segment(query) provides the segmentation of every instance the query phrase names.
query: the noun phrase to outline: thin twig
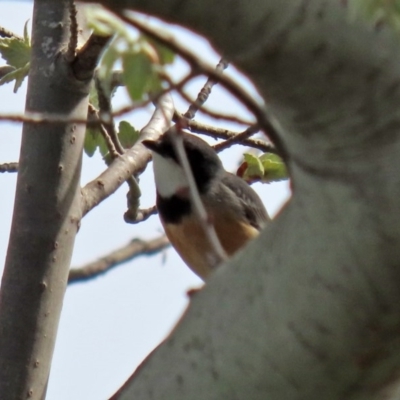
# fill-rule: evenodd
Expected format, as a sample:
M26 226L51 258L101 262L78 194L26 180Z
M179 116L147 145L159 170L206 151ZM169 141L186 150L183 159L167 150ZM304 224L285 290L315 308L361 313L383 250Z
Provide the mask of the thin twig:
M212 79L208 79L204 86L200 91L196 100L194 101L187 95L182 90L185 85L201 73L200 71L193 71L185 77L179 83L175 84L167 74L162 74L161 77L168 83L169 87L163 90L162 94L168 91L175 91L186 101L191 104L185 114L181 115L191 120L194 116L193 103L197 103L196 112L204 103L207 100L213 86L215 85L216 81ZM236 116L220 113L222 112L215 112L207 108L201 108L200 112L215 119L239 123L243 125L248 125L252 122L241 119ZM132 106L130 105L113 112L114 117L123 115L140 107L148 105L148 104L155 99L151 99L140 103L136 103ZM112 80L111 81L111 88L113 89L120 86L124 86L122 79L122 71L114 71ZM221 70L222 68L226 68L222 59L216 66L216 70ZM187 115L193 115L193 117L187 117Z
M36 112L25 112L25 115L19 114L0 114L0 121L4 121L21 123L42 124L63 124L68 123L85 124L91 126L98 126L100 122L98 121L81 118L75 118L67 117L64 115L52 114L48 114Z
M146 167L151 158L150 151L141 144L141 141L147 139L156 140L169 127L174 111L174 107L172 99L169 94L165 94L164 96L160 97L156 105L156 109L153 114L148 124L141 130L140 141L118 158L99 176L85 186L82 190L82 215L86 214L103 200L116 191L127 178L132 175L136 176L142 172Z
M109 122L108 116L105 116L105 120L95 118L91 119L74 118L66 117L65 115L49 114L34 112L25 112L25 114L0 114L0 121L14 122L19 123L46 124L70 123L83 124L92 127L100 126L100 124ZM167 94L172 90L176 89L184 85L197 75L190 73L180 81L172 86L164 89L159 93L153 97L126 107L124 107L112 113L112 117L118 117L131 112L137 109L142 108L152 103L157 103L160 98Z
M101 120L103 121L102 124L106 130L118 154L121 155L124 153L124 149L119 140L117 130L116 132L114 120L112 116L112 105L109 97L106 93L99 78L96 76L95 82L97 94L99 105L99 115Z
M45 124L73 123L80 124L85 124L92 127L98 127L101 125L102 121L96 118L90 119L83 119L66 117L63 115L46 115L42 113L36 113L28 112L24 115L18 114L0 114L0 121L4 121L20 123ZM195 121L188 121L188 126L192 132L207 135L214 138L227 139L241 133L239 132L233 132L223 128L218 128ZM269 144L262 140L248 139L240 142L239 144L250 147L256 148L262 151L279 154L278 150L273 145ZM179 118L179 114L177 112L174 118L175 122ZM127 112L133 111L131 107L129 110L124 110ZM151 103L148 100L146 104Z
M197 73L191 72L188 74L177 83L172 82L171 78L167 75L163 73L162 78L170 85L159 92L155 95L150 97L150 98L140 102L135 102L134 104L123 107L118 110L113 112L113 117L119 117L132 111L139 108L142 108L152 103L157 103L158 99L164 95L173 91L178 90L185 85L191 80L197 76Z
M162 74L162 78L169 84L168 88L164 89L162 93L176 91L184 100L190 104L194 102L198 102L200 98L203 103L207 100L206 95L209 89L204 89L215 84L215 80L209 79L201 90L196 100L192 99L181 89L191 80L202 73L199 71L192 71L178 83L174 83L170 77L166 74ZM236 116L213 111L207 108L203 107L199 111L206 115L218 120L225 120L242 124L243 125L251 125L251 122L240 118ZM113 112L114 117L123 115L140 107L148 105L153 99L125 107ZM115 71L112 78L111 87L113 88L124 85L121 78L121 71ZM191 110L192 104L183 116L187 117L185 115L192 112ZM217 66L217 68L222 68L220 67L221 62Z
M83 124L92 127L98 126L103 123L108 123L109 119L107 115L105 118L107 119L103 120L99 115L99 119L93 118L94 119L79 118L75 118L67 117L64 115L40 113L38 112L25 112L25 114L9 114L5 113L0 115L0 121L14 122L19 123L44 124L63 124L68 123ZM127 107L116 112L112 115L113 117L120 116L147 105L151 103L151 100L146 100L145 102L132 106Z
M217 144L213 146L216 152L220 152L232 146L232 145L240 143L244 140L259 132L259 126L255 125L253 125L248 128L244 131L230 138L223 142Z
M76 268L72 268L69 273L68 284L86 281L104 274L113 268L121 264L131 260L136 257L145 255L147 256L156 254L169 246L169 242L165 235L149 241L145 241L137 239L132 240L131 242L121 248L114 251L96 261L90 263L82 267Z
M78 51L74 60L72 64L72 68L76 77L80 80L84 80L91 79L98 62L101 54L103 50L109 42L112 36L101 36L96 34L92 34L84 45Z
M235 137L242 132L235 132L222 128L217 128L213 126L201 123L195 120L187 121L187 122L191 132L202 134L209 136L215 139L223 139L228 140ZM237 143L241 145L258 149L264 152L269 152L273 153L278 154L276 148L272 145L268 143L263 140L253 139L244 139ZM180 118L180 114L177 112L175 112L173 120L175 123Z
M218 82L212 78L208 78L206 82L198 94L197 98L194 102L190 104L189 108L184 115L184 117L190 120L194 118L196 113L204 104L207 100L211 93L213 86ZM215 69L218 72L222 73L228 66L228 62L222 59L221 59L217 65Z
M132 215L131 210L129 209L125 212L124 217L125 222L132 224L137 224L142 222L146 220L153 215L156 215L158 212L156 205L146 209L139 209L136 214L137 215Z
M244 125L250 125L254 124L250 121L242 119L237 116L213 111L206 107L202 107L201 109L198 109L198 111L213 118L217 120L224 120ZM196 100L191 99L183 90L183 84L174 88L177 93L187 102L190 104L194 103ZM173 84L168 76L165 76L165 80L171 85ZM182 116L185 118L186 113ZM189 108L187 112L190 110L190 105Z
M182 118L178 118L175 125L170 129L172 139L172 143L179 161L182 166L188 182L191 203L210 246L211 250L210 254L207 254L211 268L215 268L227 259L227 255L219 240L213 224L208 215L200 196L197 185L195 181L183 143L183 138L181 134L181 129L187 126L187 122L194 117L196 113L204 104L207 100L211 92L212 88L217 82L210 77L200 91L195 101L190 103L189 108ZM228 66L222 59L215 68L221 73ZM180 95L185 95L180 90Z
M196 70L201 70L207 75L219 82L223 86L235 97L241 101L256 118L261 130L271 139L284 161L287 161L288 155L280 136L271 122L267 114L263 105L258 103L253 96L248 93L239 85L229 77L221 74L200 60L198 57L169 37L167 37L158 30L153 29L149 25L127 16L122 13L118 15L123 21L133 26L137 29L171 49L189 63L190 66Z
M208 98L213 86L217 82L209 78L199 93L196 100L190 103L189 109L182 117L177 120L175 125L169 130L172 134L172 143L176 153L185 173L189 186L189 190L191 203L206 237L209 242L211 250L209 256L208 254L210 265L214 268L227 259L227 255L220 242L215 230L214 226L210 220L202 201L187 156L183 143L183 139L181 133L182 128L186 127L188 120L194 118L196 113L204 104ZM221 61L216 68L222 71L227 65Z
M67 62L72 62L75 58L78 41L78 32L77 11L76 6L74 0L69 0L69 17L70 23L69 30L70 34L67 51L65 52L64 56Z
M128 213L131 217L137 216L135 217L140 219L139 215L139 211L141 192L138 182L134 176L130 176L127 180L127 182L129 186L129 190L127 194L127 205L128 209L126 213L124 214Z
M123 80L123 71L119 70L116 70L112 72L112 76L110 84L111 90L112 91L118 87L122 87L126 85L125 84Z
M106 143L106 145L112 159L113 159L117 158L120 154L119 153L116 149L112 140L109 134L109 133L103 124L101 124L99 128L100 132L102 135Z
M17 172L18 170L18 163L16 162L12 162L10 163L6 163L0 164L0 173L8 172L9 173Z
M127 182L130 188L127 195L127 203L128 209L125 214L125 220L130 223L137 223L143 221L156 212L156 210L139 210L140 203L141 191L136 178L133 175L127 178ZM106 117L114 115L111 108L111 103L104 91L98 79L97 79L96 84L101 114L103 121ZM108 137L110 138L119 154L122 155L125 151L120 143L112 117L108 123L104 125L108 133ZM190 74L184 78L177 84L171 83L170 87L174 86L178 87L193 78L193 74ZM163 94L159 94L156 96L160 96Z
M255 121L246 120L236 115L223 113L219 111L214 111L209 108L203 106L202 108L198 110L199 112L212 118L216 120L222 120L239 124L246 125L253 125ZM179 90L177 89L176 91L185 101L189 103L193 102L193 101L183 90Z
M173 132L172 138L172 142L179 161L185 173L188 182L191 202L195 213L204 231L205 235L208 239L212 252L209 256L210 265L214 268L221 264L221 263L227 259L227 255L220 242L214 227L201 200L199 192L184 147L182 135L180 133L181 126L178 123L171 128L171 132ZM182 119L182 123L185 124L185 120Z
M112 149L116 151L116 155L114 152L113 158L123 155L125 151L119 139L115 126L114 118L112 116L112 104L109 95L110 91L105 91L100 79L96 75L95 81L98 100L100 110L99 111L100 116L104 121L107 120L109 122L101 124L104 129L103 134L113 143ZM140 203L141 191L138 183L134 176L130 176L126 179L129 186L129 191L127 196L129 212L132 215L137 215Z
M108 150L112 158L113 159L117 158L119 154L115 148L114 144L109 135L103 124L100 123L99 128L100 132L102 135L105 141ZM91 117L94 118L98 119L100 122L100 116L98 110L91 104L89 104L88 108L88 112Z

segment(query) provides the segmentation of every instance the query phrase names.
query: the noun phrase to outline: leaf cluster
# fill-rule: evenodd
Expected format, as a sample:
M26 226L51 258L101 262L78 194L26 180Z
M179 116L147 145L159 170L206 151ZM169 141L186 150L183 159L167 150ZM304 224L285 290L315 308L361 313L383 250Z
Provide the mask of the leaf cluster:
M175 55L171 50L154 40L142 34L134 36L125 24L115 15L99 7L88 7L87 12L88 26L98 35L114 36L101 57L98 69L97 76L101 83L105 95L111 98L117 86L124 86L133 102L147 100L154 94L159 92L163 89L162 70L165 65L173 62ZM106 157L108 150L104 139L97 128L89 128L86 135L85 146L86 155L92 156L98 147L101 154ZM118 138L124 148L129 148L136 142L139 132L125 120L119 123ZM92 89L90 100L91 104L98 108L98 101L96 89ZM120 82L115 82L115 69L123 67L119 76Z
M87 128L86 133L84 147L85 152L89 157L93 156L97 149L98 149L108 165L111 161L108 152L108 148L103 136L100 133L98 129L91 128ZM126 149L131 147L135 144L139 137L140 132L133 127L129 122L125 121L120 121L118 127L118 137L121 144Z
M112 92L113 73L117 65L122 66L122 80L127 90L129 95L133 101L139 101L147 98L149 94L159 91L162 87L162 79L160 73L164 65L172 63L175 55L171 50L154 40L144 35L140 34L133 36L131 30L114 14L110 13L99 7L88 7L87 16L89 26L96 34L113 36L111 43L106 49L100 61L98 72L98 76L103 83L104 87L109 89Z
M0 55L5 60L8 67L7 72L0 80L0 86L11 82L15 81L14 88L14 94L19 89L29 72L31 47L30 40L27 27L28 21L24 25L24 34L23 38L14 37L0 38Z

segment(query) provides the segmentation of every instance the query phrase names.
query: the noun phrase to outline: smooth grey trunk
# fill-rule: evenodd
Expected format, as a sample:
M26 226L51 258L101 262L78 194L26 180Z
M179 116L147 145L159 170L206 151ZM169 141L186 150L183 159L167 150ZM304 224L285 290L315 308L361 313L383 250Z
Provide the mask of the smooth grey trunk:
M15 203L9 244L0 295L0 396L2 400L44 399L49 375L52 357L74 242L81 218L80 195L80 179L82 151L85 127L81 125L59 123L55 124L24 124ZM86 117L88 100L88 84L75 79L60 52L67 47L69 35L69 1L35 0L32 26L32 56L25 110L82 119Z

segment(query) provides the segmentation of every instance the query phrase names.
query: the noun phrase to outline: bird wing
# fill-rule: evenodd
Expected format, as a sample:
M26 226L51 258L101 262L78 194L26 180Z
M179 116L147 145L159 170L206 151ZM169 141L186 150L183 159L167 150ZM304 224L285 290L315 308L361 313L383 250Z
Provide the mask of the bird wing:
M261 200L256 192L241 178L233 174L227 172L222 178L222 183L235 195L239 202L242 214L252 226L259 230L263 228L270 219L270 218Z

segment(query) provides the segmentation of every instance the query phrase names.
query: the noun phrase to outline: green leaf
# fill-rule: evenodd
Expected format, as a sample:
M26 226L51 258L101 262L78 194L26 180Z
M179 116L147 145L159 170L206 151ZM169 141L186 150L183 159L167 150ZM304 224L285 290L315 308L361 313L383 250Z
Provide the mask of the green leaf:
M117 41L112 41L103 54L100 63L98 71L98 76L101 81L103 85L103 89L110 92L110 85L112 78L114 64L120 59L121 54L117 46L118 46Z
M105 141L103 137L100 133L98 128L94 127L87 127L85 135L84 148L85 153L90 157L94 155L98 147L103 157L108 151Z
M99 134L98 145L100 153L103 157L103 158L109 153L108 148L103 136Z
M245 153L244 155L244 159L246 163L246 168L244 173L242 177L247 181L257 180L261 179L264 173L264 168L261 162L258 157L254 155L249 153Z
M119 131L118 133L119 139L123 148L131 148L137 141L139 137L140 132L136 130L135 129L129 122L125 121L120 121L118 129Z
M99 108L98 97L97 91L94 84L92 84L90 89L89 96L89 103L93 105L94 107Z
M85 153L91 158L94 154L98 146L98 142L97 139L99 135L97 128L94 128L88 127L85 134L84 149Z
M148 80L146 90L147 93L153 94L161 92L163 88L162 83L160 79L159 75L154 72L152 78Z
M159 64L164 65L173 63L173 62L175 58L175 53L169 48L165 46L156 40L145 35L141 35L140 40L147 42L153 47L157 54L159 60Z
M85 15L87 23L88 28L94 31L95 34L105 36L109 36L114 35L123 36L129 39L129 33L125 25L115 14L108 11L104 8L96 5L92 5L85 7Z
M125 52L122 57L123 65L123 80L131 99L135 101L140 100L144 97L145 91L149 84L155 77L150 59L143 53Z
M113 158L112 158L110 153L108 151L107 153L103 155L103 159L105 163L107 166L111 165L111 164L113 160Z
M23 35L24 39L24 43L30 47L30 39L28 31L28 24L29 20L27 20L24 25L24 31Z
M175 58L175 54L172 50L165 46L161 44L156 44L158 43L154 42L155 47L160 59L160 64L162 65L171 64L173 63Z
M14 88L13 91L15 94L21 86L25 78L26 77L27 77L29 73L30 63L27 63L24 67L17 70L18 74L16 75Z
M31 49L29 44L24 41L13 37L14 38L0 38L0 51L1 57L5 60L7 64L16 68L16 69L25 67L30 60L30 53Z
M283 180L288 179L288 174L287 169L284 163L281 158L277 155L272 153L265 153L259 157L264 169L264 173L262 179L262 181L267 183L275 181L279 181Z
M28 75L29 71L30 63L28 62L24 67L16 69L8 73L0 79L0 86L6 83L7 83L11 82L15 80L14 91L15 94L22 84L26 76Z
M275 154L270 153L266 153L258 157L252 154L246 153L244 155L244 162L239 168L237 174L249 183L257 181L260 181L264 183L269 183L288 179L288 175L286 167L281 158Z

